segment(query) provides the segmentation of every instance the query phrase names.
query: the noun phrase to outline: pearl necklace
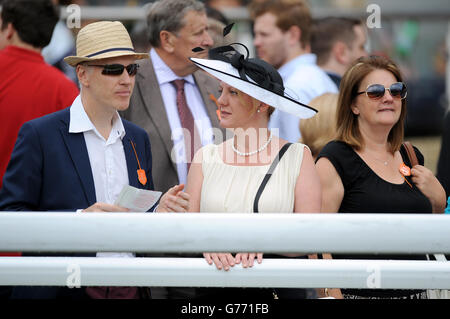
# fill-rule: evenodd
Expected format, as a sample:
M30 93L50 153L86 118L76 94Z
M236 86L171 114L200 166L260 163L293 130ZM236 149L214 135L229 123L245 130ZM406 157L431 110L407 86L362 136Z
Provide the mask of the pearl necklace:
M254 151L248 152L242 152L238 151L234 145L234 139L233 137L232 149L235 153L241 156L250 156L258 153L264 150L268 146L272 139L273 135L271 130L270 133L268 140L258 149Z

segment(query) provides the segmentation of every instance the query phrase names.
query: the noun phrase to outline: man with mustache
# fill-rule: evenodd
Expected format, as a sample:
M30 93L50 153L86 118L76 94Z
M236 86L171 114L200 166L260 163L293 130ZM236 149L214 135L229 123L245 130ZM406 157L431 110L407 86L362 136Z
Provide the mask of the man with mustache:
M216 115L216 106L210 95L218 95L218 82L200 71L188 58L192 57L205 58L213 42L208 32L208 21L204 5L196 0L160 0L151 5L147 14L147 21L149 40L151 45L150 58L140 63L139 73L136 77L136 86L130 101L130 108L122 113L123 117L145 129L149 135L152 146L154 183L157 190L165 191L175 184L185 183L190 163L195 152L199 147L213 142L212 127L220 127ZM185 98L185 105L179 105L180 95ZM191 51L197 47L206 49L200 52ZM177 85L182 85L177 90Z

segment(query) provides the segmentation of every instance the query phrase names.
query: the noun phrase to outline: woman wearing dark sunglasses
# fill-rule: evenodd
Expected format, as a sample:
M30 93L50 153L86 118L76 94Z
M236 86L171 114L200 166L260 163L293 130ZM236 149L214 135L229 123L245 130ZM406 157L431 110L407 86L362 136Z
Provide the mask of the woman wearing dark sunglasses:
M419 150L415 149L420 164L408 169L409 160L402 146L403 139L407 89L397 66L387 58L371 56L358 59L343 76L339 94L336 123L337 131L336 139L325 146L319 155L316 164L323 188L322 197L322 212L357 213L443 213L445 206L445 192L431 171L423 166L424 159ZM383 298L420 299L426 298L426 292L422 290L400 290L370 289L353 290L347 289L342 291L345 298ZM333 258L356 259L411 259L426 260L426 256L397 255L333 255Z

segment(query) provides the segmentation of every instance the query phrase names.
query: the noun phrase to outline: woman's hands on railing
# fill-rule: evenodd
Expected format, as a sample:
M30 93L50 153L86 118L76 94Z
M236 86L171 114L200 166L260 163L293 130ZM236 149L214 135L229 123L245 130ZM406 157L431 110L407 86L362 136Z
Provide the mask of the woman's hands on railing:
M256 258L258 263L260 264L262 263L263 255L262 253L239 253L235 255L236 264L240 264L242 261L242 264L243 268L252 267L253 267L255 258Z
M262 261L263 257L263 253L238 253L235 257L230 253L202 253L209 265L215 264L218 270L225 269L223 270L227 271L236 264L242 263L243 268L253 267L255 259L255 257L259 265Z

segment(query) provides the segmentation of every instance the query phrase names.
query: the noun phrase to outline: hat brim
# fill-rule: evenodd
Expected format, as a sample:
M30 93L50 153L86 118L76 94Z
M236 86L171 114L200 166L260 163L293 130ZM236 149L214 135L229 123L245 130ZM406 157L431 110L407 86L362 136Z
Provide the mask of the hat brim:
M149 58L149 54L147 53L130 53L130 51L116 51L112 52L108 52L103 54L97 55L93 58L74 56L69 56L64 58L64 61L68 64L74 67L76 67L79 63L91 61L96 61L102 59L117 57L133 57L137 60L141 59L145 59Z
M251 96L256 99L261 101L280 110L288 113L303 119L309 118L315 115L318 111L311 107L289 97L277 94L262 87L253 81L240 78L238 70L228 63L218 60L211 60L195 58L191 58L189 59L199 67L218 79L239 90Z

